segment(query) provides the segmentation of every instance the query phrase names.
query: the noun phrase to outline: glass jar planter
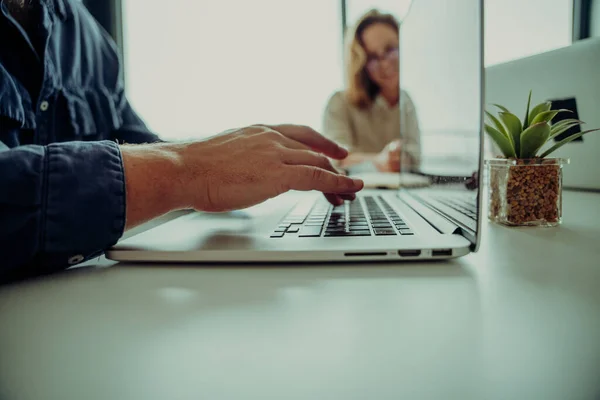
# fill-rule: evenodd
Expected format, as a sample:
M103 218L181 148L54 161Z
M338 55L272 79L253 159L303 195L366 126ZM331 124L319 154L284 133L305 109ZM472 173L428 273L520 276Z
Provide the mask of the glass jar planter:
M569 159L505 159L499 158L486 161L489 177L489 202L488 217L491 221L510 226L558 226L562 221L562 166L569 163Z

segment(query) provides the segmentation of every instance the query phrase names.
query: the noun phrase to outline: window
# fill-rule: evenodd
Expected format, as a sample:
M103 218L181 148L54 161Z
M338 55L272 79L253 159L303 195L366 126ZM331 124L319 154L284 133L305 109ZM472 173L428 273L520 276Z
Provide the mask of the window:
M590 23L590 36L595 37L600 37L600 0L593 0L591 4Z
M572 41L572 30L573 0L485 0L485 66L504 62L540 53L570 45Z
M127 88L130 101L151 128L165 139L203 138L230 128L256 123L298 123L320 128L323 110L330 95L342 87L342 54L341 9L339 1L306 0L292 2L275 0L231 1L173 0L166 2L139 0L124 0L124 33Z

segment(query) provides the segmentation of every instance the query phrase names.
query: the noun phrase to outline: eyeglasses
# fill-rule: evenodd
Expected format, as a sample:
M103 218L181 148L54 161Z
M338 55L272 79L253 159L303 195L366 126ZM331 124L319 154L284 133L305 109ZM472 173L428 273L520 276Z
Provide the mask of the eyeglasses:
M388 48L381 56L373 55L369 56L367 60L366 67L372 71L376 71L380 69L383 61L387 61L394 62L398 60L399 56L399 48Z

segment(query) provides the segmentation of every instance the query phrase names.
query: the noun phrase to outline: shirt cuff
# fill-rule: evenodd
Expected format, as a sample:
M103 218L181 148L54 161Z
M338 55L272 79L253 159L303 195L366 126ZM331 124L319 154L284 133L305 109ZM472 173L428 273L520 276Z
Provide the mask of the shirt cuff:
M42 214L44 218L41 231L41 252L45 258L68 265L76 264L98 255L103 250L115 244L124 232L126 212L126 200L124 170L121 154L118 145L110 140L98 142L72 142L51 144L46 147L45 194Z
M152 143L163 142L158 136L152 133L147 131L137 130L131 130L124 128L112 133L112 137L120 144L135 144Z

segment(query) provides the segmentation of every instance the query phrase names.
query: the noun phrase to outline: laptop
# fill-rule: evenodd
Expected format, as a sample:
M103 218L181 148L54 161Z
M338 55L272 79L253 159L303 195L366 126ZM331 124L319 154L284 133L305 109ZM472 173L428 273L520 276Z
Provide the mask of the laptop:
M462 175L440 175L426 185L402 186L398 190L366 189L359 193L356 200L335 207L326 202L322 194L314 192L290 192L251 208L228 213L211 213L189 212L154 228L124 239L106 252L107 258L125 262L212 263L305 263L447 259L466 255L477 250L481 234L480 191L479 178L482 169L483 81L482 0L458 0L441 3L437 0L420 0L413 3L409 14L402 22L400 52L401 85L410 95L418 114L421 136L422 165L439 165L439 160L448 160L447 168L451 171L459 164ZM398 180L403 182L403 174L419 174L419 167L398 172ZM434 144L446 138L442 151Z
M586 125L574 127L553 139L555 143L581 131L600 127L600 74L597 69L600 62L600 38L596 37L576 42L569 46L540 54L486 68L486 103L492 112L491 103L502 104L518 115L525 112L528 93L532 89L532 103L536 104L546 101L552 102L552 109L570 109L572 113L562 113L553 118L553 123L566 118L574 118L584 121ZM563 187L568 188L591 190L600 190L600 176L597 172L600 167L598 155L600 151L600 132L593 132L567 144L552 154L552 157L569 158L571 163L563 169Z

